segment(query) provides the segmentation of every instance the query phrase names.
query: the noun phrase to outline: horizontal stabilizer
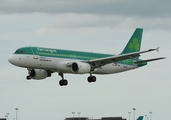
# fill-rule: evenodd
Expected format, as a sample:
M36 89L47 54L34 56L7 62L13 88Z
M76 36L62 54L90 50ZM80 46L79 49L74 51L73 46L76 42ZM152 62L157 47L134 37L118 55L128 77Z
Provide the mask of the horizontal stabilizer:
M142 63L145 62L149 62L162 59L165 59L165 57L159 57L161 58L156 58L152 59L144 60L133 62L136 64Z

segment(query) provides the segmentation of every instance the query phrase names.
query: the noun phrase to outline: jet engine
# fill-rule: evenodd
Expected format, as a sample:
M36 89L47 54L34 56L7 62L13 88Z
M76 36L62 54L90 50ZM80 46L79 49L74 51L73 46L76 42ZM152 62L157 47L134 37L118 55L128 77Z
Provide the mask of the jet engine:
M27 77L28 80L31 79L39 80L44 79L47 77L51 76L46 70L38 69L31 69L33 70L29 70L29 75Z
M58 62L56 67L58 72L65 73L69 73L82 74L89 73L91 71L91 67L90 64L82 62L76 61L78 62L73 61L75 62L71 61L60 61Z
M71 65L71 69L73 73L84 74L85 73L89 73L91 70L90 64L81 62L73 62Z

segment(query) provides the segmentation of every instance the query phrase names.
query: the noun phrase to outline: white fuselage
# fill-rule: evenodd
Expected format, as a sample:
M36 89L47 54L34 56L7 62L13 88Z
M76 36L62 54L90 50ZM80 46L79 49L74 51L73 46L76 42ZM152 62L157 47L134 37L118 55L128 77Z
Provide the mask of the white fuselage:
M79 60L71 59L67 59L52 57L46 57L35 55L24 55L18 54L14 54L10 56L8 60L10 60L8 61L14 65L21 67L27 68L40 69L50 70L54 72L59 72L68 73L68 72L69 71L62 71L58 70L57 65L58 62L61 61L81 61ZM97 68L91 73L96 74L109 74L121 72L137 68L139 67L135 65L120 64L118 63L111 63L106 65L105 65L99 68ZM72 73L73 72L69 72L70 73Z

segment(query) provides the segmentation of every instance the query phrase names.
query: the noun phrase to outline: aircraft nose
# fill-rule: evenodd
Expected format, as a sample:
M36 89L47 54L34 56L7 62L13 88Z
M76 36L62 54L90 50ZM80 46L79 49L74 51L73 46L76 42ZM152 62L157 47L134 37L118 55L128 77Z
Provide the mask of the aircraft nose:
M14 55L10 55L8 58L8 61L12 64L14 64L15 60L13 56Z

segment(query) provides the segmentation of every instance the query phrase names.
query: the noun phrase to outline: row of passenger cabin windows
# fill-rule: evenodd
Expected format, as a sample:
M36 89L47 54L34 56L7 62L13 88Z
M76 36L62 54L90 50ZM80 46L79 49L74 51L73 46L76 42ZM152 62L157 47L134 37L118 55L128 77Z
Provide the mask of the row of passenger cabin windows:
M26 51L22 50L18 50L14 53L19 54L26 54Z

